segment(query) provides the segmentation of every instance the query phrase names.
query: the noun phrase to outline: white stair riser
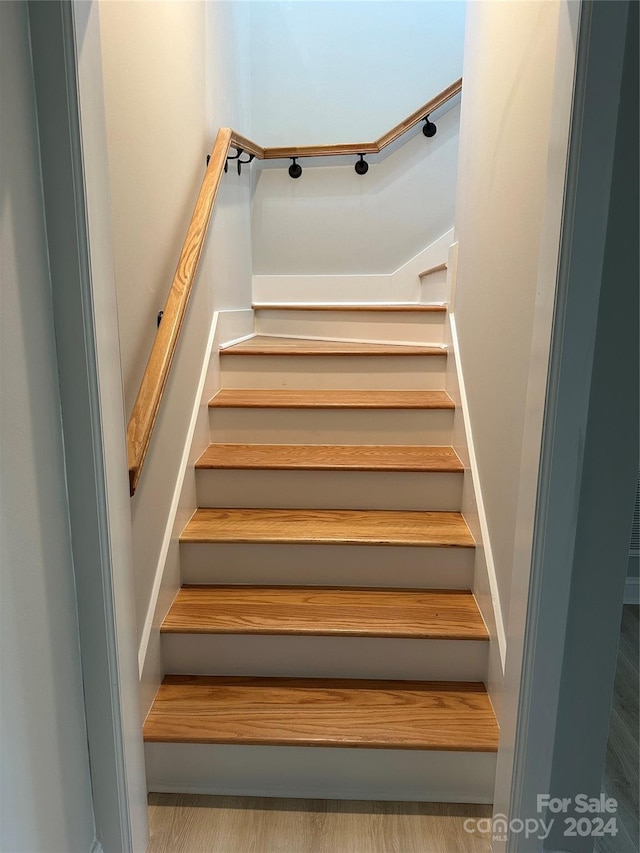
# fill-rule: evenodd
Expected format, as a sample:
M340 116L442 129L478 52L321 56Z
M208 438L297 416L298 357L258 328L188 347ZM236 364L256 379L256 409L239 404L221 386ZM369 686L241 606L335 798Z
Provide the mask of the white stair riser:
M148 790L156 792L194 793L239 796L257 796L429 802L490 803L493 797L496 761L496 753L405 750L155 743L146 743L145 750Z
M236 470L205 469L196 471L198 503L199 507L241 507L335 509L366 509L459 511L461 506L463 473L417 472L337 471Z
M471 548L451 548L399 546L236 543L214 543L192 544L182 543L180 547L181 575L184 584L251 584L377 587L392 588L472 589L475 551Z
M355 678L450 681L482 681L486 676L489 643L485 641L435 640L388 638L280 635L178 634L166 633L162 635L163 660L166 671L172 674L339 678Z
M224 443L311 444L344 444L451 445L454 409L404 409L234 408L212 407L210 411L211 441Z
M323 390L328 389L435 390L445 389L446 355L438 356L264 356L225 355L221 360L221 380L223 388L251 388L272 389L279 388Z
M442 343L444 336L444 313L419 312L414 313L388 312L288 310L257 309L256 314L256 333L279 336L304 336L330 339L401 343Z

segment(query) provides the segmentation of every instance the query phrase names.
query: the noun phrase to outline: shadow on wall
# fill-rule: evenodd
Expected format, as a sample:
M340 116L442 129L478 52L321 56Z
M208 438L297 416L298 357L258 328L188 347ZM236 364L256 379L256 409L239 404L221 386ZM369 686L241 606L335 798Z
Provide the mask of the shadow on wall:
M288 160L258 166L252 216L254 274L379 274L392 272L452 227L454 222L460 106L456 106L437 119L438 131L435 137L426 140L419 127L411 137L403 137L390 153L367 158L371 168L365 176L357 175L354 168L357 157L341 157L339 165L317 166L318 159L302 160L303 173L300 179L292 181L287 172Z

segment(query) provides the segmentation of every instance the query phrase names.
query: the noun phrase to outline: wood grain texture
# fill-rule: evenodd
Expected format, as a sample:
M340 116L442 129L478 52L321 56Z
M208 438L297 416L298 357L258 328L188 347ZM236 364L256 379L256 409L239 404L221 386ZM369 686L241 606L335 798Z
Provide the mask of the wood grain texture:
M253 337L221 349L220 356L233 355L256 356L266 355L273 356L399 356L430 356L447 357L447 349L441 346L394 344L386 344L292 338L262 335L254 335Z
M428 101L374 142L364 143L352 143L321 145L269 147L264 149L264 159L281 159L294 157L299 158L318 156L377 154L433 112L459 93L462 89L462 78L460 78Z
M245 137L235 131L232 131L230 143L233 147L240 149L244 152L254 155L258 159L264 159L265 148L261 146Z
M442 391L330 390L246 389L221 389L209 402L209 407L244 408L332 408L375 409L455 409L455 404L446 392Z
M472 593L461 590L394 590L390 589L251 586L182 586L161 626L162 633L221 634L248 634L374 637L488 641L489 636Z
M447 263L442 263L429 268L423 272L419 273L419 277L423 278L437 272L446 271L447 269Z
M409 802L329 800L215 796L150 793L149 800L150 841L147 853L196 853L200 851L218 851L224 853L375 853L491 853L490 833L480 833L476 828L479 818L491 819L492 807L487 805ZM468 832L464 822L470 818L474 829Z
M494 752L498 745L498 729L494 713L483 684L467 682L432 682L226 677L167 675L159 690L144 725L144 737L147 742L216 743L407 749L425 749Z
M278 445L246 444L211 444L195 464L197 469L238 469L379 471L438 472L460 472L465 469L453 448L444 446L380 445Z
M298 311L325 311L372 312L433 313L445 313L447 309L446 305L442 304L394 303L362 303L358 304L342 303L325 304L315 303L252 303L253 310Z
M180 536L180 541L185 543L236 542L405 545L431 547L475 547L475 542L461 514L457 512L325 510L239 509L219 509L201 508L196 511Z
M421 121L428 115L433 112L459 93L462 89L462 78L460 78L424 104L405 119L392 128L375 142L381 151Z
M346 143L300 146L292 146L270 147L265 148L264 159L273 159L302 158L320 156L330 156L372 154L379 153L380 149L376 142Z
M179 338L186 310L192 290L209 222L215 201L231 140L232 132L230 128L222 128L218 133L198 196L165 305L162 321L157 331L129 422L127 430L127 451L131 496L135 491L147 452Z

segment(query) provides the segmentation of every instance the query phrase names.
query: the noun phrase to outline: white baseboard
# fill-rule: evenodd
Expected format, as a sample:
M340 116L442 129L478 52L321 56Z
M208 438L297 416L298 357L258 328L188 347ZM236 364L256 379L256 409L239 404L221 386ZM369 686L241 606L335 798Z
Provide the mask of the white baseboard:
M208 400L220 388L220 376L218 350L223 343L249 335L253 330L253 309L241 309L214 313L188 429L185 436L179 474L176 483L154 577L153 587L141 635L138 653L138 662L141 682L143 714L150 706L163 674L160 654L159 627L180 585L180 575L178 551L178 536L184 524L196 509L195 472L192 465L209 443Z
M474 592L483 616L491 634L498 644L501 668L504 674L506 655L506 631L499 597L498 584L491 544L473 438L473 432L469 416L463 369L461 362L454 313L448 316L451 334L450 359L455 361L459 399L455 401L460 404L455 411L459 426L464 428L465 448L461 448L459 443L454 439L454 447L461 457L471 476L471 487L464 490L462 512L477 542L476 555L476 571L474 581ZM458 431L454 422L454 435ZM462 425L459 420L461 413Z
M436 274L420 282L419 274L427 268L446 261L448 248L453 238L453 228L391 273L359 275L253 275L253 299L255 303L301 302L308 301L324 303L399 302L433 302L446 301L448 297L444 274Z
M142 631L138 654L139 671L142 676L154 619L156 612L162 584L164 577L164 572L183 486L189 455L191 449L206 378L218 324L219 313L215 312L213 317L206 349L206 355L202 365L200 377L187 433L184 438L184 442L179 474L175 487L165 530L163 541L156 568L152 593Z
M455 304L457 261L457 242L450 247L448 259L448 284L451 308L446 317L444 342L448 350L448 357L445 389L456 404L454 419L452 444L465 466L465 478L463 489L462 511L476 541L473 591L492 640L489 658L489 669L487 685L493 701L496 697L495 684L501 681L505 666L506 654L506 631L498 593L498 587L474 445L472 428L469 416L466 389L455 320Z

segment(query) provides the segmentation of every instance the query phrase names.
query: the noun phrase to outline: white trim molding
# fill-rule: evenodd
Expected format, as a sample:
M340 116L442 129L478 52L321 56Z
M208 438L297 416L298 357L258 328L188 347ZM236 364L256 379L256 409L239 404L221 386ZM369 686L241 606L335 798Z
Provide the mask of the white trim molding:
M252 308L214 312L188 428L185 436L179 471L164 532L162 545L156 566L151 596L147 610L138 650L138 663L141 685L141 698L142 716L146 716L163 676L159 631L160 625L180 586L180 569L178 539L184 524L197 508L195 485L195 462L206 448L210 439L208 401L220 387L219 349L233 341L243 340L253 332L254 316Z
M48 242L72 544L80 636L82 671L96 836L94 846L131 853L146 850L148 839L144 758L138 706L130 509L124 434L124 418L113 262L100 53L97 3L51 1L28 4Z
M628 10L636 4L564 2L560 36L567 48L558 52L556 115L563 116L563 137L571 118L566 180L554 178L556 190L564 188L555 300L531 556L518 582L527 593L516 610L511 602L505 691L510 717L502 726L494 804L512 821L536 815L538 794L574 797L577 791L595 797L601 790L619 634L620 608L627 566L621 556L628 547L628 527L621 504L631 505L637 472L628 465L636 450L637 378L623 372L611 381L622 363L628 372L638 368L632 326L637 312L618 310L638 297L631 277L619 274L634 250L622 231L610 225L622 218L622 208L610 205L618 143L623 137L618 134ZM547 840L548 849L592 850L594 837L561 839L564 821L558 821ZM553 257L551 240L558 242L556 201L545 215L549 231L539 273ZM511 853L532 849L524 835L512 834L506 843L496 843L495 850ZM556 169L564 165L566 146L558 139ZM637 150L621 149L630 158L637 158ZM599 122L590 121L594 109L599 110ZM572 816L573 806L562 817Z
M307 275L253 275L253 302L258 303L273 303L286 302L301 303L308 301L327 303L441 302L447 299L445 273L436 273L428 277L421 283L419 276L425 269L446 261L448 248L453 238L453 228L444 234L392 272L387 274Z
M471 488L464 488L462 512L477 542L474 591L484 619L488 624L491 634L491 622L495 628L495 636L498 646L502 672L504 672L506 656L506 630L500 602L497 578L483 496L473 438L473 431L469 415L463 369L461 361L454 313L450 313L448 318L451 337L450 354L451 367L457 373L458 395L454 420L454 448L462 460L470 474ZM464 438L464 445L460 439L461 430ZM452 395L450 384L446 391Z

